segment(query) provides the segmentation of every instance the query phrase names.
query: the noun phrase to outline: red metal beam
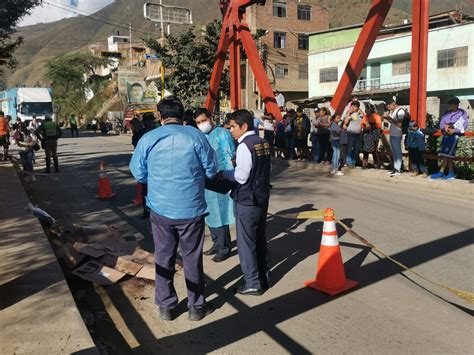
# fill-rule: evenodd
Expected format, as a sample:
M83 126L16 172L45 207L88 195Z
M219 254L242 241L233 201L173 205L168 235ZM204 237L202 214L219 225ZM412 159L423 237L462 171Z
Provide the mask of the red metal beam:
M330 104L338 114L342 114L344 108L347 103L366 62L372 48L387 15L392 5L393 0L374 0L357 41L355 45L348 63L340 80L333 99Z
M241 40L249 61L249 63L254 74L267 111L273 114L277 121L281 121L282 117L281 112L276 102L274 94L263 65L256 46L247 24L242 22L239 33L240 33Z
M416 119L420 128L426 128L427 71L428 43L429 17L429 0L419 0L413 2L412 48L410 98L410 111L413 118Z
M232 110L236 110L241 108L241 82L240 51L240 43L239 39L238 32L235 31L231 41L230 48L230 81L231 89L230 87L231 97L231 106Z

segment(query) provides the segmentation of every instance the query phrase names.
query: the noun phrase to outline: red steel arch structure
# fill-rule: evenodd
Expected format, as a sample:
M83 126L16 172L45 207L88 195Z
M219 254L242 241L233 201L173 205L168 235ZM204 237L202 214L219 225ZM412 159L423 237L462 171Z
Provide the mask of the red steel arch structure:
M242 45L247 55L250 66L254 74L264 102L267 111L273 114L278 121L282 118L281 113L276 103L272 88L267 76L254 41L245 18L246 7L256 4L264 6L266 2L265 0L220 0L220 6L223 17L222 28L209 88L205 106L209 111L213 112L218 95L219 86L225 63L228 51L229 52L231 92L231 108L234 110L242 108L241 97L240 49L240 45Z
M222 29L209 89L205 105L208 110L213 111L217 99L219 86L227 55L230 51L231 103L232 110L241 108L240 44L244 47L268 112L272 113L280 121L281 116L270 84L248 26L245 20L245 14L246 8L254 4L265 5L266 0L219 0L223 19ZM384 22L393 3L393 0L373 0L368 14L344 72L339 83L331 104L337 113L341 114L356 84ZM429 17L429 0L413 0L411 81L410 98L410 108L411 114L417 121L421 128L426 128L426 105L427 61Z

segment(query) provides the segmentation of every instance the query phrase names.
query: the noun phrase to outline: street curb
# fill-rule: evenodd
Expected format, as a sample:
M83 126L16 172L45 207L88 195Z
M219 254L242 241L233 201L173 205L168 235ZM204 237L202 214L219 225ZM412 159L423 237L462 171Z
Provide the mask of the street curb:
M474 196L474 180L463 180L457 179L448 181L444 180L433 180L422 176L412 177L410 173L405 173L396 177L390 177L387 170L379 169L370 169L364 170L358 167L354 169L343 168L344 174L359 181L368 182L375 180L392 184L415 184L421 186L425 186L429 189L447 191L466 196ZM308 162L278 159L272 158L272 164L278 166L286 166L300 169L311 170L318 174L325 174L329 175L330 169L329 165L314 164L313 162ZM343 179L345 177L333 177Z

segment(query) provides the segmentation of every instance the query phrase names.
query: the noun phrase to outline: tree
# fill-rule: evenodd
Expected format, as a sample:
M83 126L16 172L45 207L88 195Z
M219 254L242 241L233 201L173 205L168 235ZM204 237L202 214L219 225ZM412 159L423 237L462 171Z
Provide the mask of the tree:
M214 62L215 53L217 49L221 26L219 21L213 21L208 24L204 30L193 27L175 36L171 35L167 35L163 45L157 40L149 38L144 40L145 44L151 49L157 53L166 68L171 71L169 75L166 79L165 88L181 99L186 106L194 107L202 105L207 94L210 79ZM223 75L221 83L221 91L228 95L229 90L229 73L227 69Z
M14 39L11 38L16 31L16 27L20 19L24 16L30 13L32 8L40 4L43 0L2 0L0 6L0 71L2 71L2 67L6 66L12 68L17 64L16 58L14 56L14 52L21 44L23 40L21 36Z
M46 76L50 80L54 95L55 107L58 113L64 117L74 113L81 117L85 112L87 103L85 92L90 91L98 94L105 86L108 82L108 77L102 77L96 74L96 69L111 64L111 59L96 57L88 53L73 53L59 56L49 61L46 65L47 69Z

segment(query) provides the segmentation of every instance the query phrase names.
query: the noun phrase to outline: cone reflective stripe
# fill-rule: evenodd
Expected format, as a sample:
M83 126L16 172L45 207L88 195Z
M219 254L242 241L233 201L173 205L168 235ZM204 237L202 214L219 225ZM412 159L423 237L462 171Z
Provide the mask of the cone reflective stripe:
M133 203L137 205L141 205L143 203L142 192L142 183L141 185L138 181L135 186L136 188L136 192L135 197L132 201Z
M345 272L338 240L335 218L333 210L328 208L325 212L319 259L318 262L316 277L305 282L305 286L333 295L343 292L351 288L355 287L358 283L354 281L346 279Z
M98 193L95 197L95 198L100 199L108 199L113 198L116 194L112 192L109 179L105 171L105 164L102 160L99 165L99 188Z

